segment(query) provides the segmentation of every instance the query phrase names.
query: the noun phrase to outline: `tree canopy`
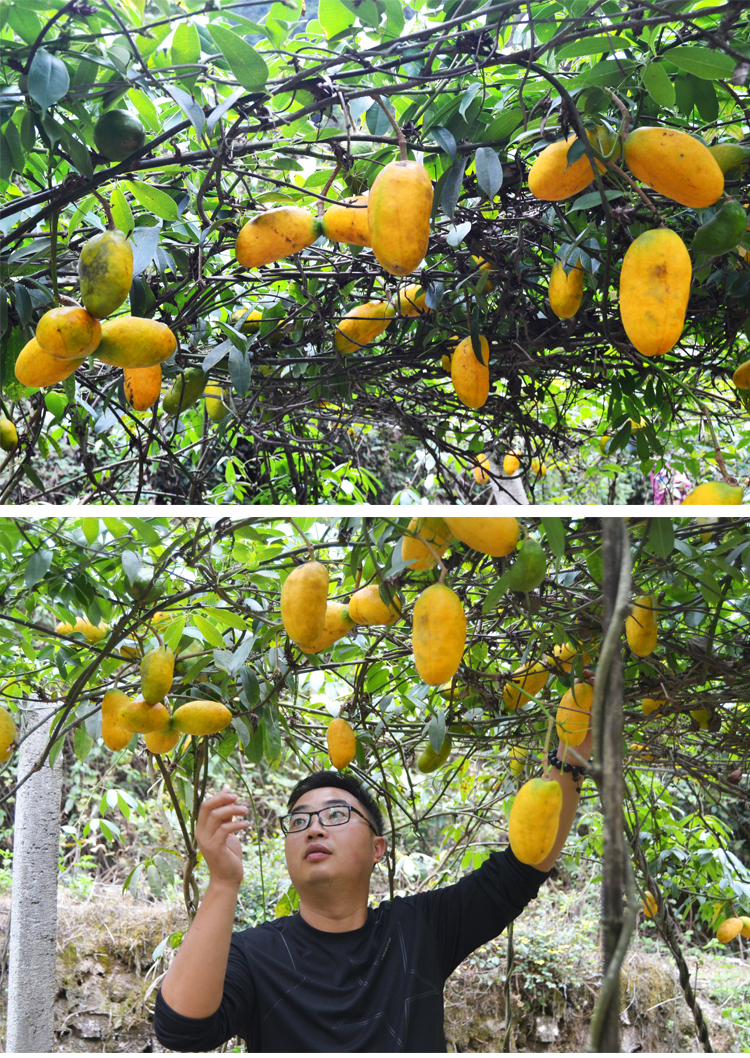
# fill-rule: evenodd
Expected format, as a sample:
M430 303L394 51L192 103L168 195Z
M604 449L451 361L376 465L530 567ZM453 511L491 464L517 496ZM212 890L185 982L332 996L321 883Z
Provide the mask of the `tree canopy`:
M722 207L688 208L634 178L620 156L620 143L632 129L655 126L683 131L711 145L748 142L748 24L738 3L558 2L476 4L455 0L323 0L303 11L302 0L265 4L158 0L30 1L0 11L0 193L0 317L3 410L18 428L19 446L0 466L2 501L221 502L499 501L504 493L503 456L515 452L532 500L651 501L651 470L672 489L675 475L743 480L748 474L746 416L731 375L747 357L748 236L722 254L692 254L693 276L684 332L670 352L646 358L629 343L620 318L618 291L623 255L642 232L666 225L687 243ZM83 245L110 226L129 236L135 254L130 298L115 312L167 324L178 341L177 352L161 365L167 386L199 367L223 393L228 415L214 423L203 399L175 416L160 404L138 412L126 400L122 370L91 357L61 383L37 392L16 380L13 365L45 311L80 297L76 266ZM314 217L345 197L364 193L399 152L425 166L434 187L429 246L418 269L402 279L384 270L370 249L318 237L301 251L256 268L241 267L233 252L242 224L272 208L301 207ZM529 192L528 171L544 147L571 135L569 161L599 157L602 171L584 192L559 201L542 201ZM421 316L398 315L373 342L345 356L332 345L336 326L349 311L371 300L390 300L412 283L427 295ZM478 410L459 400L443 361L461 339L489 339L490 397ZM547 290L555 261L584 270L583 304L571 319L556 317ZM143 126L143 144L121 162L94 129L102 115L115 113ZM725 196L744 204L746 169L740 164L725 173ZM481 453L489 456L489 478L471 474Z

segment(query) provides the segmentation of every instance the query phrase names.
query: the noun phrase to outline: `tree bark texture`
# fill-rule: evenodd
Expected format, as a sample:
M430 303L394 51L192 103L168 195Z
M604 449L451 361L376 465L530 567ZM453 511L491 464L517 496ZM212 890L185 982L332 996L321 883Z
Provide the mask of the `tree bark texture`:
M52 770L47 760L38 771L33 770L46 745L54 709L40 702L28 702L24 715L18 761L18 782L31 775L17 790L14 825L11 918L10 927L6 1050L10 1053L51 1053L54 1048L54 1014L57 926L57 882L59 851L61 793L61 759Z

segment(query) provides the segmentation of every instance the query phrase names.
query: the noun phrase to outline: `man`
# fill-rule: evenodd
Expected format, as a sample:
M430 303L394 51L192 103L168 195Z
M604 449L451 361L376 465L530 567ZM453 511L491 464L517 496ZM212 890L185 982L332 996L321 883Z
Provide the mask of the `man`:
M376 803L355 779L332 772L318 772L298 783L289 797L289 813L283 820L287 868L300 900L299 913L232 934L235 906L243 874L241 847L237 834L249 825L241 818L247 811L228 790L206 799L200 810L195 837L211 875L205 895L157 996L154 1024L158 1040L171 1050L212 1050L236 1035L245 1040L249 1052L337 1051L446 1051L443 1024L443 986L450 973L475 949L500 934L538 892L565 841L577 809L581 781L577 773L551 767L547 778L560 783L564 799L557 839L548 857L534 868L520 863L509 849L493 853L483 865L454 885L382 903L377 909L367 908L371 871L385 854L382 820ZM576 753L587 761L590 749L590 732Z

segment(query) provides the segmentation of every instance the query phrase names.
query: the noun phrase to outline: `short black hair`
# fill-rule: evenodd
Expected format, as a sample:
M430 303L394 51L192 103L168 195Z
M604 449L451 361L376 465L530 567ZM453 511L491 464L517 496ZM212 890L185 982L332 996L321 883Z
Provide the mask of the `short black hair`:
M382 814L374 798L364 786L353 776L343 775L336 771L321 770L313 773L300 780L294 787L289 795L287 807L289 812L302 795L313 789L329 787L339 788L348 792L358 800L366 810L369 815L378 835L383 836L383 821Z

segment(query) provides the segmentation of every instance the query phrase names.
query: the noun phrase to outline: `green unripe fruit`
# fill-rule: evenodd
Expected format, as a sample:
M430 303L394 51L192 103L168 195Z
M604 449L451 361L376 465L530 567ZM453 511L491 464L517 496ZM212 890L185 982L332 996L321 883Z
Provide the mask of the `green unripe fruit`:
M692 248L695 253L707 254L714 256L722 254L734 248L747 229L747 214L738 201L729 197L712 219L698 229L692 241Z
M151 584L154 574L153 567L143 565L139 571L133 582L128 588L129 593L133 599L139 601L154 602L162 596L166 589L166 577L159 577L157 581Z
M146 138L145 129L138 119L125 110L115 109L106 112L99 117L94 128L94 141L98 152L111 161L122 161L144 146Z
M750 149L735 143L726 143L722 144L717 144L709 148L710 151L723 173L725 174L738 167L750 159Z
M165 412L171 417L178 416L181 412L197 403L204 391L207 381L207 376L200 368L194 367L185 370L184 374L176 379L163 401L162 405Z
M546 574L546 557L540 544L533 539L526 539L518 548L516 559L511 567L509 585L510 590L521 592L528 592L538 587L542 582Z
M442 746L439 753L436 753L429 742L418 758L417 765L419 771L423 773L428 773L434 771L446 762L451 751L452 741L450 735L446 735Z

